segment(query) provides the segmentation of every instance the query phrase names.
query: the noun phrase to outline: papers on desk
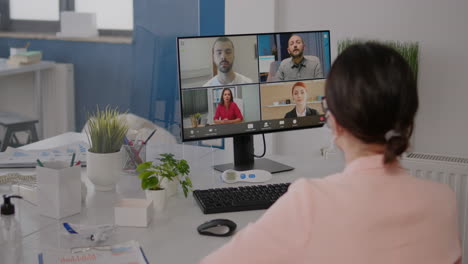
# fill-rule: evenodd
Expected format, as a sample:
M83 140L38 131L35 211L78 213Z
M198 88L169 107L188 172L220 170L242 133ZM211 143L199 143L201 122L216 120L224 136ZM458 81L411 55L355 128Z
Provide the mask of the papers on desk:
M38 150L25 150L14 148L8 147L4 152L0 152L0 168L34 168L37 164L36 160L38 159L43 162L54 161L56 160L70 162L72 158L73 153L76 153L75 161L81 161L81 165L86 163L86 153L89 146L86 142L76 142L67 145L55 148L50 149Z
M78 248L65 251L49 251L41 253L38 257L39 261L39 264L73 263L94 264L106 264L110 263L133 264L145 264L149 263L146 258L141 247L138 242L132 240L128 242L111 246L101 246L85 248Z

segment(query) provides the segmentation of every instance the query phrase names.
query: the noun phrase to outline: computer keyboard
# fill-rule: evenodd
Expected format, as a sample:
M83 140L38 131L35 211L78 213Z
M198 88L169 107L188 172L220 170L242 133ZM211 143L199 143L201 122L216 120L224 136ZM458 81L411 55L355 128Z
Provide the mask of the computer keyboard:
M265 209L269 208L274 202L286 192L290 183L280 183L282 184L253 185L238 187L231 187L211 189L201 190L194 190L193 195L204 214L206 214L241 211Z

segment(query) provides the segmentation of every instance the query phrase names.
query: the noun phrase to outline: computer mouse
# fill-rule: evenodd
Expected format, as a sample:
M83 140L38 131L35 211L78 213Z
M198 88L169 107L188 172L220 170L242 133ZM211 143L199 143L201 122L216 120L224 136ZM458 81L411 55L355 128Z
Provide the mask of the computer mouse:
M221 236L219 237L229 236L233 234L237 226L233 221L226 219L214 219L201 224L197 229L200 235L215 236Z

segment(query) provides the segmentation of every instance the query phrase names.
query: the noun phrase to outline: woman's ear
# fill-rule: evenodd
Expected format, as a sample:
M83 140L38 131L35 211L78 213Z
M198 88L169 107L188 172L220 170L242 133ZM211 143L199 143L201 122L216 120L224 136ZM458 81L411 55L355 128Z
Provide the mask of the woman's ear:
M344 128L340 125L337 122L333 114L329 111L328 112L327 116L328 114L327 121L329 126L335 136L339 136L340 135L344 132Z

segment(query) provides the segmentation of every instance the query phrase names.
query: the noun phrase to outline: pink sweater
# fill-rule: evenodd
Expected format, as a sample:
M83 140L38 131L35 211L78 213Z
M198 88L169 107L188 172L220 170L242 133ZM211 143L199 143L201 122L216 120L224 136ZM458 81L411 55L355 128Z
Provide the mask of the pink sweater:
M346 166L344 172L321 179L301 179L292 184L289 189L257 222L250 224L240 232L227 244L202 260L202 264L277 263L321 263L332 264L355 263L440 264L453 264L460 258L461 254L458 230L456 201L454 193L448 186L429 181L420 180L407 174L397 163L384 167L382 161L382 155L358 158Z

